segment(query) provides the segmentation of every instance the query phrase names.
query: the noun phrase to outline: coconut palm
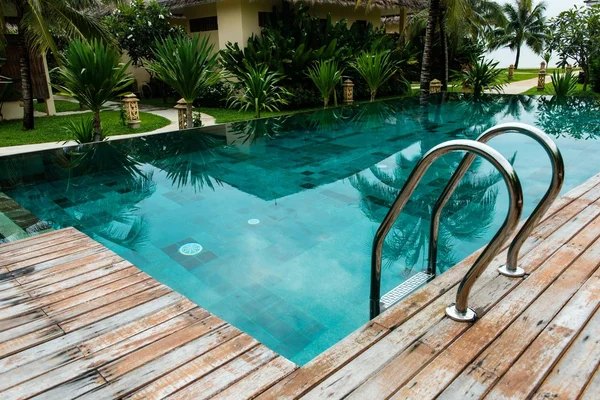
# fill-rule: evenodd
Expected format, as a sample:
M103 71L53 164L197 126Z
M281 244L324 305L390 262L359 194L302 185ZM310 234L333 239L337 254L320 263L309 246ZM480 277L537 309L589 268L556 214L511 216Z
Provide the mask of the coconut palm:
M128 88L134 82L134 78L127 70L131 62L120 64L121 54L110 46L96 39L89 41L76 39L67 46L65 57L65 65L58 70L63 85L55 85L63 94L73 97L82 105L87 107L93 112L94 132L94 141L102 141L102 131L100 115L100 111L104 104L112 99L123 95L129 92Z
M170 37L156 41L154 55L156 60L149 62L148 70L155 74L158 79L164 82L176 91L187 102L186 121L186 128L193 128L193 102L204 93L207 88L219 82L222 76L221 71L218 67L218 52L214 52L214 44L209 44L207 35L202 38L198 36L186 37L175 38Z
M23 121L23 130L29 130L34 128L34 114L30 52L45 54L47 50L51 50L54 54L59 54L51 32L71 38L76 37L107 37L106 31L99 18L94 13L102 4L102 0L3 0L0 4L0 26L4 27L4 14L5 10L12 7L16 10L16 24L18 31L18 47L24 116ZM0 43L3 39L4 29L0 29Z
M544 15L546 8L546 3L542 1L535 5L532 0L513 0L513 3L504 4L503 9L506 19L505 25L498 28L493 31L492 46L494 48L507 47L516 52L515 68L518 68L521 53L521 49L524 44L528 47L535 53L539 55L543 54L543 48L546 37L546 19Z
M279 106L284 105L288 103L287 99L289 92L284 88L278 85L285 77L282 73L270 71L267 64L261 64L254 66L246 63L246 71L241 71L235 76L238 80L237 85L238 91L229 97L230 106L245 110L254 109L256 118L260 118L261 111L279 111Z
M313 82L321 94L324 104L324 108L327 108L332 94L334 95L334 103L337 107L337 98L335 90L336 87L342 78L342 71L338 69L338 63L332 60L326 61L317 61L313 67L309 67L309 71L307 74Z
M363 78L369 87L370 91L370 101L373 102L375 98L378 88L390 79L397 71L397 63L391 59L390 52L386 50L373 53L363 51L357 56L355 61L350 64Z

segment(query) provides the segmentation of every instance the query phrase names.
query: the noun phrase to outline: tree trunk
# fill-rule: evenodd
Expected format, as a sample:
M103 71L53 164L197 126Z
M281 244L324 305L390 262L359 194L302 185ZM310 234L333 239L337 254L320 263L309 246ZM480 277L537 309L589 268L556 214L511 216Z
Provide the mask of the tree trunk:
M186 102L186 129L190 129L194 127L193 122L193 102Z
M449 72L449 61L448 46L447 35L444 24L444 18L445 10L441 9L439 15L439 27L440 39L442 50L442 71L441 82L442 86L441 90L445 92L448 90Z
M258 98L255 98L255 118L260 118L260 110Z
M34 115L33 92L31 72L31 63L28 43L24 33L21 27L19 27L18 42L18 50L20 70L23 106L23 130L29 130L34 129Z
M100 116L100 111L96 109L93 113L94 138L93 136L93 138L94 142L98 142L102 141L102 132Z
M376 94L376 91L371 91L370 102L374 102Z
M521 50L521 46L518 46L517 48L515 64L515 71L516 69L517 71L520 58Z
M440 10L440 0L430 0L428 21L427 23L425 39L421 74L420 81L420 100L421 104L427 103L429 99L429 88L431 77L431 53L434 33L436 24Z

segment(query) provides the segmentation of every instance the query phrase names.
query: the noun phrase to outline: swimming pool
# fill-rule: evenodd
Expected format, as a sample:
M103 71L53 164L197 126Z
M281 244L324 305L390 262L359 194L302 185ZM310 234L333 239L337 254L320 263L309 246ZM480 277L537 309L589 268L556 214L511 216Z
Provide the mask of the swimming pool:
M259 120L111 142L67 152L52 151L0 158L0 189L20 205L54 228L73 226L96 239L149 274L298 364L303 364L368 321L368 305L371 244L374 233L419 156L438 143L455 138L474 138L497 122L520 121L538 126L555 138L565 158L566 176L563 192L574 187L600 171L596 158L600 148L600 104L591 100L574 99L568 106L552 105L547 100L521 96L495 96L486 102L450 101L422 110L414 99L360 105L286 117ZM438 264L440 274L487 242L504 219L508 199L503 182L486 161L475 164L442 214ZM425 267L430 209L461 157L453 153L438 160L425 177L390 234L384 248L383 294ZM524 187L526 216L544 194L550 178L550 164L543 150L531 139L511 133L489 142L514 163Z

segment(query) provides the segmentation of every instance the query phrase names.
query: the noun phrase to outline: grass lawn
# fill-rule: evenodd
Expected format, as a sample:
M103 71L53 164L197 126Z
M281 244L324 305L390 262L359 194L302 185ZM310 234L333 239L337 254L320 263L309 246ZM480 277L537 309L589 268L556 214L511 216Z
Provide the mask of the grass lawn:
M65 112L78 111L82 111L79 106L79 104L74 102L63 100L55 100L55 104L56 112ZM43 103L39 103L36 101L34 101L34 107L36 111L46 113L46 105Z
M578 84L575 93L571 96L578 97L590 97L600 99L600 94L596 93L591 90L591 86L589 84L586 91L583 91L583 84ZM546 83L544 91L538 91L537 87L533 87L521 94L530 95L553 95L554 91L553 87L551 83Z
M63 142L71 139L70 135L66 132L64 128L67 121L84 117L86 118L92 115L87 113L82 115L76 115L45 117L39 117L35 118L35 129L31 131L22 131L22 120L13 120L0 122L0 147L39 143L52 142ZM147 113L140 112L141 126L137 129L131 129L121 124L119 113L118 111L104 111L101 115L103 130L105 135L111 136L134 133L141 133L151 131L168 125L170 121L163 117Z

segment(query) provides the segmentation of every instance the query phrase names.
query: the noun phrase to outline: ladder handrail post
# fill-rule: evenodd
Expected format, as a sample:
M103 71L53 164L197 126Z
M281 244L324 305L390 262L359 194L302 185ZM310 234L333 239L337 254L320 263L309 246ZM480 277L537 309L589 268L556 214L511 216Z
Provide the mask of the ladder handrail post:
M523 199L522 190L518 176L508 161L498 152L484 143L470 140L453 140L441 144L428 151L418 162L387 214L379 228L373 241L371 272L370 314L372 319L379 314L379 306L381 283L381 263L383 243L391 228L426 171L437 158L454 151L466 151L482 157L491 163L501 172L509 191L510 205L505 222L464 278L460 286L456 305L450 306L455 308L455 317L446 311L451 318L462 320L475 315L473 311L468 308L468 295L473 284L496 254L501 245L516 227L522 213Z

